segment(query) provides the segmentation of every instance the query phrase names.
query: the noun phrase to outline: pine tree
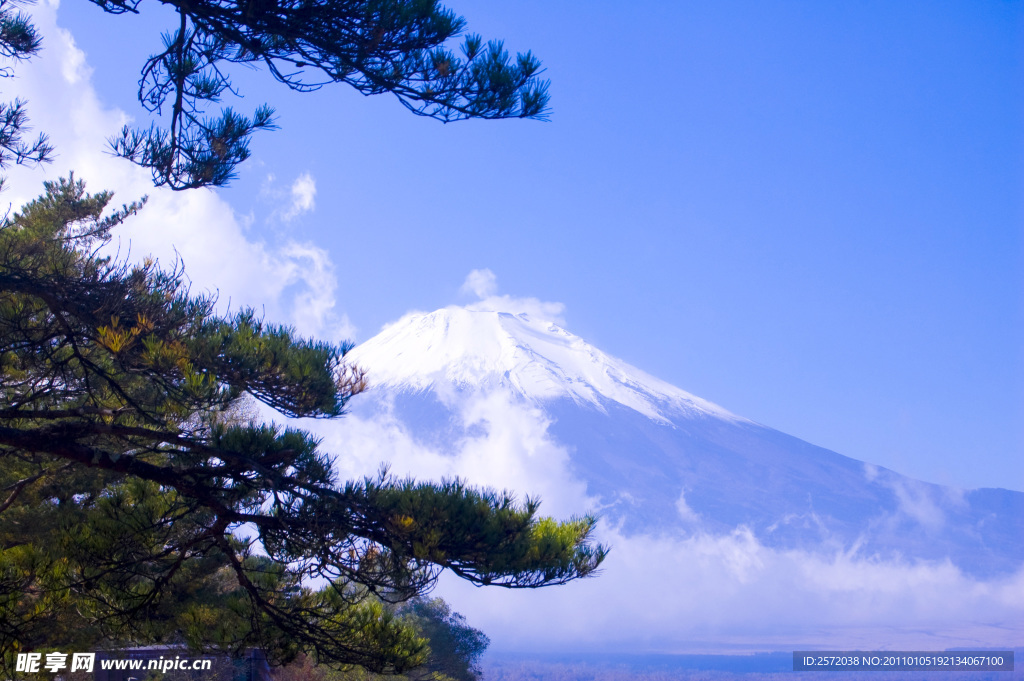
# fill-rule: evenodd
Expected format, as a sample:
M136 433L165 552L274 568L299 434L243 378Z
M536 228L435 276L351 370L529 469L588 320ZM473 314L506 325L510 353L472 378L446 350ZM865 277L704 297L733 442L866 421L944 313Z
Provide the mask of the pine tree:
M483 676L479 665L480 659L490 643L489 638L482 632L468 625L464 617L455 611L441 598L418 598L402 605L400 612L410 615L417 630L429 641L430 653L427 663L410 676L416 681L427 681L438 676L451 681L477 681Z
M430 649L425 655L423 664L400 675L384 675L368 672L362 668L335 669L327 665L317 665L310 657L300 654L293 663L272 670L273 681L479 681L484 674L478 663L489 644L489 638L480 631L469 626L462 615L457 613L441 598L416 598L394 609L423 639Z
M214 313L214 300L189 294L180 267L167 271L150 261L132 267L98 253L113 228L142 207L133 203L101 219L110 194L89 195L74 178L46 184L46 193L0 226L0 653L46 645L183 640L196 647L231 649L260 646L278 663L305 652L323 661L394 673L424 661L425 644L408 623L394 616L380 601L402 601L427 591L444 568L476 584L526 588L561 583L594 573L606 551L589 540L596 520L589 516L562 522L538 517L536 501L516 502L508 493L474 490L457 479L424 484L387 475L347 482L336 480L330 457L307 432L246 419L244 402L249 395L287 416L335 418L366 385L360 372L344 363L347 347L296 338L290 329L268 324L247 309L225 318Z
M249 140L254 131L275 128L273 109L265 104L246 116L226 107L216 116L207 115L208 108L219 103L223 95L234 92L230 76L231 64L262 65L272 78L294 91L309 92L331 83L346 83L366 95L392 93L410 112L447 122L467 118L545 118L548 103L547 82L540 79L540 62L528 52L512 59L499 40L486 43L477 35L467 35L457 51L449 46L453 38L464 32L465 20L432 0L160 0L175 10L177 23L163 38L163 47L143 64L138 95L141 105L151 113L167 113L169 125L137 129L126 127L111 143L115 153L151 170L156 185L179 189L226 185L234 176L235 167L249 156ZM28 19L10 9L11 0L0 0L0 56L28 57L38 49L39 41ZM43 158L51 152L44 136L35 146L20 144L20 137L3 138L4 131L18 132L24 125L24 104L16 103L0 110L0 126L7 114L7 127L0 128L0 147L23 159ZM112 15L142 12L143 0L91 0ZM7 159L0 154L0 168Z

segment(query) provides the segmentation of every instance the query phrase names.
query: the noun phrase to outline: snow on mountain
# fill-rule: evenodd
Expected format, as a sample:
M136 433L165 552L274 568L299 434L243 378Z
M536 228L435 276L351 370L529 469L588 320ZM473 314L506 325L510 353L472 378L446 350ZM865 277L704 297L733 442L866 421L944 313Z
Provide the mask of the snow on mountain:
M409 314L351 352L349 358L368 372L371 390L353 402L351 414L339 422L315 424L343 476L370 474L385 460L394 472L426 479L458 475L475 484L540 495L543 511L560 518L590 510L601 514L600 537L613 545L604 576L537 594L468 589L456 581L442 585L460 610L504 646L675 650L729 646L818 644L842 647L919 647L1009 645L1024 633L1024 493L997 489L963 490L926 483L824 449L740 417L609 356L564 329L558 305L493 296L473 305Z
M483 303L466 307L450 307L430 313L411 313L356 349L350 357L360 366L372 368L371 381L376 386L409 390L429 390L444 384L460 388L503 387L528 400L541 401L564 397L602 409L607 400L628 407L656 421L669 423L671 411L705 414L724 419L738 419L725 410L609 356L557 325L554 321L525 312L509 313Z

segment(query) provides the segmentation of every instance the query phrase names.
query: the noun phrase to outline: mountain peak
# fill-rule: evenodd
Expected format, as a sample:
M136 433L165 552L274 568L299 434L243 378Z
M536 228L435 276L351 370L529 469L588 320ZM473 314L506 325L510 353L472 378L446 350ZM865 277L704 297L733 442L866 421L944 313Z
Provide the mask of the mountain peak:
M893 644L893 634L902 636L906 649L922 646L1008 645L1021 638L1024 493L997 489L957 490L922 482L841 455L733 415L600 351L565 329L560 306L493 295L493 277L484 272L469 278L474 293L489 297L473 305L409 314L353 350L349 358L369 372L370 394L352 403L349 419L319 423L328 448L346 452L334 464L348 477L369 474L385 456L396 474L421 478L458 477L485 488L525 490L545 499L545 510L559 517L591 508L602 514L597 536L614 546L604 577L537 601L529 596L466 596L469 618L500 630L511 622L529 622L517 636L534 645L673 649L731 631L738 637L764 636L774 649L812 642L821 646L850 645L852 635L869 649ZM656 598L637 598L637 586L649 583L653 580L698 588L659 589Z
M378 335L355 348L348 357L367 371L370 384L411 391L491 388L499 385L517 396L535 402L566 397L602 409L609 401L621 404L660 422L672 422L673 416L710 416L740 421L735 415L604 353L563 328L556 317L560 308L528 300L514 307L508 298L494 298L463 307L451 306L429 313L413 312L383 329Z

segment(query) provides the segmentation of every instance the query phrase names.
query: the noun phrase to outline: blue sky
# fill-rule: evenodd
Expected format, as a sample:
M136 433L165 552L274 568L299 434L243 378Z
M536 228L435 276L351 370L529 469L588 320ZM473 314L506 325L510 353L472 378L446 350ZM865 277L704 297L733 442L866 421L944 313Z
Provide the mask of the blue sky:
M250 111L265 100L276 106L282 130L254 137L251 158L232 188L185 197L147 190L143 177L102 154L102 140L127 116L146 121L135 97L138 69L170 24L155 5L142 17L108 17L90 3L44 0L34 11L68 31L44 33L46 52L3 86L28 98L38 127L53 134L61 156L48 169L15 173L7 202L37 194L40 180L74 169L96 189L114 187L123 201L145 191L154 195L149 229L134 232L131 251L181 252L198 287L217 288L225 300L266 306L268 314L324 335L347 333L363 340L410 309L428 310L469 300L458 289L471 269L490 268L502 293L565 303L568 328L603 350L736 413L847 455L941 484L1024 488L1024 5L1016 2L724 2L454 3L471 30L539 55L552 82L552 120L441 123L412 116L390 97L365 98L339 85L308 95L292 94L259 72L240 72L238 108Z

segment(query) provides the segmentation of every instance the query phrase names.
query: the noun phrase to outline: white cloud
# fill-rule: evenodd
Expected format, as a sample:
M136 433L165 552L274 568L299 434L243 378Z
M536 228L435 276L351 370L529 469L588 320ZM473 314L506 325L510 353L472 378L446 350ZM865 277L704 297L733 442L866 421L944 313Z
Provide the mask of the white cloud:
M60 48L64 56L62 62L61 72L66 82L71 85L77 84L81 81L90 79L92 75L92 70L86 62L85 53L76 46L70 32L65 30L59 30L54 37L60 44Z
M460 290L464 294L472 294L478 298L483 299L494 295L497 291L497 286L496 275L489 269L474 269L467 276Z
M565 321L563 315L565 308L564 304L555 302L548 302L533 298L514 297L507 295L499 296L493 295L465 307L471 310L489 310L514 314L524 313L536 319L554 323L560 326L565 326Z
M516 314L525 313L537 319L551 322L560 325L565 325L563 315L565 308L564 304L556 302L548 302L528 297L515 297L508 295L497 295L498 288L496 275L489 269L473 269L467 276L460 289L460 294L476 296L479 300L464 307L471 310L489 310Z
M928 531L938 531L945 522L945 514L932 498L928 484L907 479L892 479L885 482L895 492L899 511L912 518Z
M676 502L676 508L681 519L686 523L697 523L700 519L699 515L687 504L685 497L685 490L682 490Z
M308 337L320 337L336 342L353 336L356 330L346 315L336 313L336 291L338 281L328 251L309 243L289 242L280 253L285 259L285 280L288 284L299 283L303 284L292 298L292 320L298 332Z
M291 196L292 200L291 204L283 216L286 221L294 218L303 213L312 211L315 207L315 197L317 192L315 179L307 172L300 175L293 183L291 187Z
M565 518L595 506L597 501L586 494L586 485L574 477L569 467L569 452L552 440L547 431L550 423L540 410L533 406L498 393L487 394L451 393L447 398L464 436L443 449L417 440L387 407L374 418L350 415L339 421L303 421L302 425L323 437L323 451L338 453L334 466L345 479L374 474L382 463L388 464L392 472L400 477L408 475L424 480L461 477L478 486L517 492L521 500L526 494L543 500L542 514Z
M272 242L247 238L246 229L252 218L241 218L215 190L172 191L153 187L149 172L108 154L107 140L132 119L124 112L105 105L97 98L87 57L76 45L70 32L57 26L57 0L43 0L29 10L47 48L38 55L15 67L16 78L4 80L3 99L27 99L33 130L47 132L56 147L56 162L39 168L9 168L7 189L0 199L15 208L41 194L43 180L74 174L87 181L90 191L114 190L116 205L149 195L148 206L116 231L111 248L135 261L151 254L167 267L180 257L195 293L208 292L218 294L220 310L250 306L264 313L269 321L293 324L305 335L324 334L336 341L354 332L346 317L334 311L336 284L333 267L327 252L285 237ZM314 209L315 182L308 172L297 179L292 189L292 209L300 212Z
M879 475L879 469L876 465L866 462L862 465L864 466L865 476L866 480L870 482L874 481Z
M635 535L602 521L597 538L612 547L600 576L557 587L534 590L479 589L453 577L444 577L438 590L470 623L490 635L495 650L557 650L698 652L791 649L796 646L821 646L845 649L941 649L952 646L980 647L1017 645L1024 634L1024 570L984 582L964 574L948 561L922 562L866 556L857 549L782 550L766 546L746 525L725 532L711 532L680 495L676 508L689 521L687 529ZM550 436L550 419L542 411L498 394L480 394L462 391L440 396L454 416L457 435L449 447L419 440L390 406L371 418L368 408L337 422L304 423L324 437L323 450L337 453L336 466L343 479L373 474L385 459L396 473L426 480L459 474L473 484L540 495L543 514L563 518L599 507L574 468L569 449Z
M283 188L278 184L276 175L272 172L267 172L260 191L261 197L265 204L272 206L266 217L266 222L270 224L289 223L302 214L315 210L317 189L315 178L308 172L304 172L297 177L288 188Z
M1024 632L1024 571L984 583L965 576L949 563L919 563L864 560L847 555L775 550L763 545L743 526L726 535L698 532L688 537L626 535L613 528L603 526L598 536L613 547L600 576L531 593L472 588L454 577L443 581L441 592L468 621L493 636L496 649L554 650L559 649L675 652L750 649L774 650L805 646L821 646L845 649L941 649L952 646L1015 646Z

